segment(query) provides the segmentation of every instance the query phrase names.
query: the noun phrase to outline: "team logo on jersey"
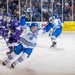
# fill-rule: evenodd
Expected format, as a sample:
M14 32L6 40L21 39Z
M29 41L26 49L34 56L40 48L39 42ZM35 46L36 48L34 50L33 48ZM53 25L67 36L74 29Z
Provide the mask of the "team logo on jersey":
M31 36L28 38L31 40L33 40L33 37Z

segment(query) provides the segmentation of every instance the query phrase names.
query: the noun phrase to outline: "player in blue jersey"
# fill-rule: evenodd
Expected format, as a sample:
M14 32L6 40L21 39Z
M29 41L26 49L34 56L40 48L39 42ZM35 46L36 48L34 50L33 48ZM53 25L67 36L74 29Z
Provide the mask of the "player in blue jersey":
M53 24L54 24L53 28L50 30L53 30L49 32L53 32L49 34L51 34L51 37L52 45L49 47L54 48L55 48L57 43L56 39L57 39L62 32L62 23L60 19L58 14L57 14L53 17L49 18L49 21L53 20Z
M53 24L52 23L48 23L46 27L44 28L38 28L38 24L36 23L31 23L31 26L30 27L26 26L25 27L25 31L24 29L25 33L24 32L20 39L20 43L8 57L2 64L5 65L10 62L10 60L14 59L14 58L22 52L22 55L15 61L11 64L11 67L14 68L15 66L23 61L24 61L24 59L29 57L31 54L33 50L37 43L37 39L39 35L44 34L44 33L49 31L53 26Z

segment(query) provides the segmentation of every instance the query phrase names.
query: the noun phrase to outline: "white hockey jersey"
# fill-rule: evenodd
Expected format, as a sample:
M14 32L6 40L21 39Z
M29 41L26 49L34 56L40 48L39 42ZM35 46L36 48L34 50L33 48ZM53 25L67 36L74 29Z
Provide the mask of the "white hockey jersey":
M62 26L62 23L60 19L55 19L54 22L54 26L53 28L54 30L61 27L59 26Z
M28 48L34 48L36 46L37 42L37 37L42 34L44 33L44 29L37 29L39 30L35 33L32 33L30 29L30 27L26 26L25 25L25 29L21 37L20 42L23 46L23 47Z

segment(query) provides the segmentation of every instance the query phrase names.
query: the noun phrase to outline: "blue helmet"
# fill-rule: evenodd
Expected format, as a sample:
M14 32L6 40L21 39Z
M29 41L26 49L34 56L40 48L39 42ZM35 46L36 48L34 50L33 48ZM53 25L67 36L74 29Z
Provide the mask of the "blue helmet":
M30 29L33 33L37 32L38 28L38 24L36 23L31 23ZM34 25L36 28L33 28Z
M30 27L34 26L38 27L38 24L36 23L31 23L31 26Z

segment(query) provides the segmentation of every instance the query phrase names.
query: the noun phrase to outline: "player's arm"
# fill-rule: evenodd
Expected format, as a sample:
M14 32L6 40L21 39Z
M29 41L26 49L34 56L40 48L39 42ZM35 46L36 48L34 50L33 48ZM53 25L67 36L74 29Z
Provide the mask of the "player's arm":
M15 31L11 33L11 36L14 37L15 40L18 40L20 35L21 35L22 31L23 31L22 28L21 28L19 23L18 22L14 22L14 24L13 24L15 28Z
M52 17L50 18L49 19L45 27L44 28L40 28L39 30L39 34L43 34L50 31L51 29L51 27L52 29L54 25L53 22L53 18Z
M54 24L50 23L48 23L45 27L45 29L44 27L45 32L49 32L52 27L53 29Z
M51 23L49 23L44 27L46 28L39 28L38 31L39 36L40 35L45 33L49 31L50 31L50 29L55 25Z
M48 22L45 28L44 28L46 32L48 32L52 29L54 25L54 21L53 17L50 17L48 20Z

